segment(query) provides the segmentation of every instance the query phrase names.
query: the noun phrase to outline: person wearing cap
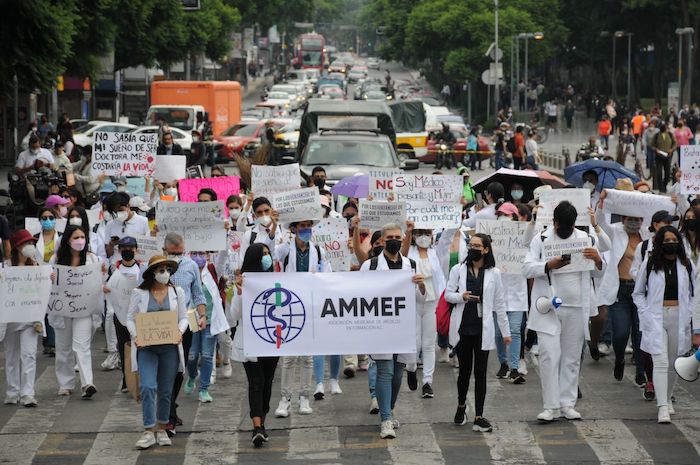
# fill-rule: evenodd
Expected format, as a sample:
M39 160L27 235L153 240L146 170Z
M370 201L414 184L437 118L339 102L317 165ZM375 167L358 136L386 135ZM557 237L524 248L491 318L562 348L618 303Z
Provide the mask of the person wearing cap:
M333 207L333 196L331 192L324 189L319 190L320 196L320 202L324 212L324 218L342 218L342 214L336 211Z
M66 199L59 195L52 194L47 197L45 201L45 205L47 208L51 208L55 211L59 218L67 218L67 205L71 202L67 199Z
M0 324L0 340L4 340L6 387L5 405L13 405L20 404L26 407L34 407L38 404L35 398L36 354L38 337L43 331L43 323L38 321L33 323L6 323ZM36 239L25 228L14 233L10 239L11 248L10 261L10 266L38 266L36 259Z
M638 192L645 193L651 193L651 187L649 183L645 181L642 180L634 184L634 190Z
M114 192L107 198L106 207L106 213L110 215L113 219L106 224L104 235L105 235L105 246L107 255L113 264L121 258L115 251L115 247L120 239L125 236L142 236L149 235L150 231L147 218L135 214L130 208L130 197L128 193L122 192Z
M141 216L146 217L151 208L145 201L141 196L135 196L130 198L129 205L130 209L136 214Z
M131 336L132 348L131 354L132 370L139 372L140 393L144 432L136 444L136 449L147 449L156 444L169 447L172 443L166 430L171 412L172 393L176 375L184 370L184 356L181 342L182 336L188 328L187 309L187 298L184 290L172 282L171 278L178 270L178 263L162 255L152 256L143 274L143 281L132 292L126 319L126 326ZM179 339L178 344L165 344L146 346L139 340L136 319L137 313L157 312L161 311L177 312Z
M313 226L319 222L315 220L293 221L288 226L289 231L294 235L290 241L278 245L274 251L275 260L280 264L281 271L286 273L301 272L332 272L331 267L324 250L312 241ZM316 391L313 398L319 400L324 398L323 377L324 357L300 356L288 356L282 358L282 367L281 398L275 413L276 417L288 417L291 404L292 386L298 368L300 373L299 414L311 414L313 410L309 402L312 385L312 376L316 371ZM331 359L331 394L342 394L338 381L338 376L340 368L340 355L333 355Z
M462 195L464 204L470 203L474 201L476 194L473 188L472 184L470 180L470 173L466 166L462 166L457 169L457 175L462 176L463 180L463 193Z

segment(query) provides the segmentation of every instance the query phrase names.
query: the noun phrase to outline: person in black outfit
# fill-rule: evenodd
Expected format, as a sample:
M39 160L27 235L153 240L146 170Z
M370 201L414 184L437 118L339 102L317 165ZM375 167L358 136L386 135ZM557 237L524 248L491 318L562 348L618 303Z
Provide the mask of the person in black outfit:
M184 155L184 152L182 148L179 144L174 143L173 136L171 132L167 132L163 134L163 143L158 146L157 151L157 155Z

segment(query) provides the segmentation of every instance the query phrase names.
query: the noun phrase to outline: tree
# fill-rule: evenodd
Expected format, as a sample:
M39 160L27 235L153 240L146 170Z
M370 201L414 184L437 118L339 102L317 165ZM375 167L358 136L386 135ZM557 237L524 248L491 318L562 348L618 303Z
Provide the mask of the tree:
M201 10L194 12L186 12L183 19L187 22L185 28L187 32L186 45L186 51L192 53L205 53L210 60L218 61L230 51L232 44L230 36L240 22L241 16L236 8L225 3L221 0L201 0Z

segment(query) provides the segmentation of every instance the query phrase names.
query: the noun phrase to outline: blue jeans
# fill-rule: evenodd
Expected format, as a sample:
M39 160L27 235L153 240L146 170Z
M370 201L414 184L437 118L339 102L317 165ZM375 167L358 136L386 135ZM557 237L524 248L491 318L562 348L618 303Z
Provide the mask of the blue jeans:
M495 169L497 170L503 167L505 167L504 161L503 152L502 150L496 150L495 153Z
M172 391L175 379L178 372L179 361L178 346L168 344L151 346L138 349L137 353L138 371L140 379L140 388L143 422L145 429L156 427L156 422L164 425L169 422Z
M322 383L324 379L325 356L313 356L314 379L316 384ZM341 355L329 355L330 361L330 379L338 380L340 371L341 359Z
M494 313L495 334L498 357L500 364L508 363L509 367L517 371L519 366L521 339L521 328L524 312L514 311L509 311L507 314L512 341L508 349L503 341L501 331L497 323L496 314Z
M188 355L187 368L188 374L190 378L196 378L197 374L197 367L200 353L202 357L200 375L200 391L207 391L210 383L213 364L214 353L218 336L211 336L209 324L205 328L192 334L192 343Z
M655 160L655 153L651 148L647 147L646 150L646 165L647 169L651 169L654 164Z
M634 282L620 282L617 299L617 301L609 307L608 314L608 318L611 324L612 334L612 343L615 354L615 358L616 362L623 362L625 357L625 351L631 330L633 352L633 356L637 375L644 374L644 366L640 351L641 333L639 329L639 321L637 309L632 300L632 292L634 289Z
M377 366L373 359L370 358L368 368L368 385L371 398L376 398L376 392L377 370Z
M380 411L381 421L392 420L392 411L394 408L400 388L405 364L398 362L395 355L392 360L376 360L377 371L376 388L376 395Z
M527 164L529 164L534 170L538 170L539 168L538 164L535 161L535 157L533 156L527 156L526 161L527 159Z

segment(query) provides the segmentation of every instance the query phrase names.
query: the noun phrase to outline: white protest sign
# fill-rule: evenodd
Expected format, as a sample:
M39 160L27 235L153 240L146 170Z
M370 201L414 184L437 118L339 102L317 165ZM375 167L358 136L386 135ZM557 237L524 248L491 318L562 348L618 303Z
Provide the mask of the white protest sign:
M593 271L595 264L593 260L587 259L583 256L583 249L591 246L591 241L590 237L581 238L559 239L551 241L543 241L542 246L542 261L548 261L566 254L571 255L571 263L561 268L550 271L554 274L584 271Z
M149 236L135 235L134 238L137 242L136 258L143 263L147 263L150 258L155 255L163 255L163 241L158 239L157 237Z
M368 170L369 180L369 195L375 200L387 200L389 194L393 189L393 179L397 176L401 175L402 171L397 168L377 168Z
M275 193L285 192L300 189L300 170L298 162L293 164L277 166L251 165L251 189L256 197L266 196L270 196Z
M569 201L576 209L577 213L576 226L590 226L590 217L587 210L590 206L590 192L586 189L552 189L554 190L545 191L540 194L539 201L541 208L537 210L536 225L540 230L544 226L548 226L553 224L553 213L555 208L563 201Z
M51 289L51 295L48 307L48 312L54 315L71 318L77 318L89 316L94 313L100 313L104 310L103 305L102 278L101 263L73 267L60 265L54 265L56 279Z
M274 209L279 215L279 222L286 223L296 221L321 219L323 214L318 187L311 188L305 188L292 191L276 193L272 195L272 205ZM259 194L255 193L256 197Z
M183 155L156 155L155 170L153 178L161 183L166 183L186 178L186 163L187 157Z
M154 174L156 153L158 144L158 137L157 133L149 134L144 133L138 134L96 131L94 134L91 170L94 175L103 174L111 176L149 176Z
M281 273L273 276L268 273L248 273L244 274L242 326L245 356L327 355L341 353L370 353L377 354L416 353L415 286L411 281L412 273L408 270L325 273Z
M525 242L525 237L527 233L529 222L494 220L477 220L476 225L476 232L486 234L491 237L492 244L492 248L497 267L504 273L521 273L522 266L529 248L529 244Z
M116 270L105 285L111 291L105 294L106 303L111 306L120 322L125 326L131 296L133 289L140 283L136 280L136 276L128 276L124 275Z
M371 201L361 200L359 212L361 227L373 230L379 230L385 225L389 223L398 223L403 229L407 218L406 213L406 202Z
M39 219L35 217L25 217L25 228L33 235L39 234L42 230ZM67 219L63 218L56 218L55 228L54 229L58 232L63 233L67 224Z
M429 229L456 228L461 225L462 217L461 200L463 188L463 180L461 176L445 175L402 175L394 177L393 187L397 201L406 201L407 218L415 223L415 227L419 229L425 228Z
M700 146L696 145L684 145L680 147L680 168L682 173L680 182L681 186L680 194L691 194L695 195L700 193Z
M605 189L606 196L603 202L603 210L607 212L624 216L650 218L656 212L660 210L665 210L671 213L675 212L676 206L673 202L670 197L648 193L634 192L610 189Z
M159 231L158 236L161 243L168 232L176 232L184 236L187 251L218 251L226 249L226 231L224 227L224 202L220 201L195 203L185 202L159 202L156 206L156 218Z
M52 266L11 266L0 269L0 303L0 323L22 323L43 322L48 306L52 284L50 276L52 272Z
M347 221L343 218L325 218L318 223L313 229L312 240L324 252L331 265L331 269L335 272L346 271L350 271L351 259L351 254L348 246L349 234Z

